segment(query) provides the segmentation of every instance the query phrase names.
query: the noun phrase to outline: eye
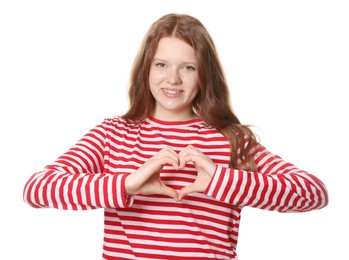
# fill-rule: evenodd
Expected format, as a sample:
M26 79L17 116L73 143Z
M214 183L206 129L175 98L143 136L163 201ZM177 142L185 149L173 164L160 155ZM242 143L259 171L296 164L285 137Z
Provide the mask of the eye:
M195 68L193 66L187 65L189 66L185 66L184 69L187 70L191 71L195 71Z
M159 68L161 68L165 67L165 64L161 62L157 62L156 64L155 62L155 66Z

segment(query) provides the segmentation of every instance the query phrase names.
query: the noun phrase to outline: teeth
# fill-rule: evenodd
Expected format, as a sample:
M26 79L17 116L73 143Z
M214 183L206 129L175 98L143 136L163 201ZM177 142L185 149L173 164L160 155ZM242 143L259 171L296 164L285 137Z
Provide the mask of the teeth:
M169 94L178 94L182 92L181 90L172 90L164 89L164 93L165 92Z

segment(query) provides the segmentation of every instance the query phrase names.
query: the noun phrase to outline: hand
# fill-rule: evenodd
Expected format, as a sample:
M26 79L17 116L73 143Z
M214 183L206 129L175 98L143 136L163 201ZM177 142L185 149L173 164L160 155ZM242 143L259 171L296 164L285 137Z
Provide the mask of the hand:
M179 198L178 196L179 201L183 199L183 197L190 193L195 192L201 192L205 191L211 180L217 165L207 156L199 150L193 146L189 145L183 150L179 154L179 160L180 164L178 168L183 169L188 162L193 162L197 171L197 177L195 181L191 184L183 188L179 193Z
M164 148L159 152L149 159L136 171L130 174L126 177L125 184L125 190L128 195L143 194L160 194L169 196L173 198L178 202L178 195L177 191L167 186L161 181L160 176L160 172L164 165L168 164L173 166L174 169L179 170L179 158L177 153L173 149L169 148Z

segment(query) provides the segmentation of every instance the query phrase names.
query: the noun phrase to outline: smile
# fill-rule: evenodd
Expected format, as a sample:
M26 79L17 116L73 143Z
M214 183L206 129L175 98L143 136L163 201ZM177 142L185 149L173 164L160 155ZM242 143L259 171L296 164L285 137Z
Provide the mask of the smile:
M166 94L173 95L179 94L183 92L182 90L175 90L167 89L163 89L163 90Z

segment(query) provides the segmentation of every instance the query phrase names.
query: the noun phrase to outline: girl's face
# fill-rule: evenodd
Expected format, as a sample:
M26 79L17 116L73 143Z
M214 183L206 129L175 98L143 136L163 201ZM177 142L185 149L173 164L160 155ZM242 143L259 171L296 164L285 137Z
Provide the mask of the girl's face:
M155 118L169 121L180 120L186 120L195 118L196 116L192 109L192 103L198 92L198 79L197 64L194 51L192 47L180 39L173 37L165 37L160 40L150 68L149 80L150 90L155 100L155 108L153 115Z

